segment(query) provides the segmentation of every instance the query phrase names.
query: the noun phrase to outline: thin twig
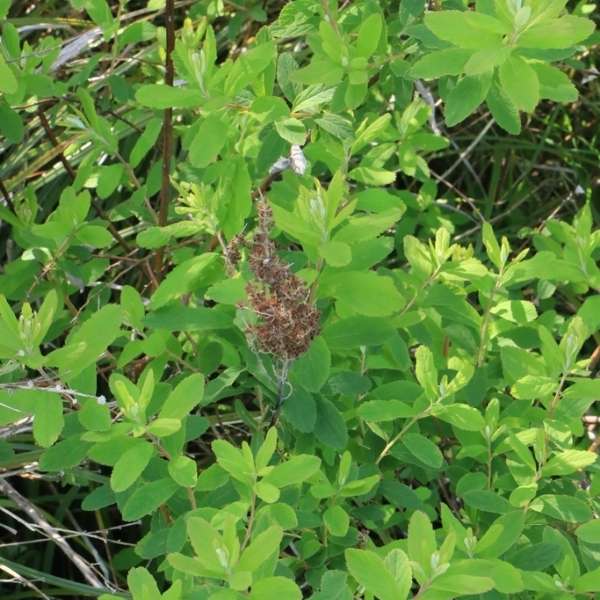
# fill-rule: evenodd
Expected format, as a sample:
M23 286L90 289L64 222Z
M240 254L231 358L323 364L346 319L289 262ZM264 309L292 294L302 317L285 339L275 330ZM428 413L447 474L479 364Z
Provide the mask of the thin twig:
M105 587L98 577L97 577L92 568L84 558L71 548L58 531L44 519L35 506L27 499L23 496L5 479L0 479L0 490L4 494L18 507L34 521L37 525L50 539L54 541L81 573L87 582L94 587L104 589Z
M94 209L101 219L107 222L108 229L115 240L123 249L127 253L131 252L131 248L122 236L115 225L95 197L92 197L91 202ZM60 148L60 143L57 138L48 121L44 110L43 105L39 105L37 113L44 130L51 144L56 148ZM58 157L73 182L76 178L76 172L62 151L60 151ZM158 282L147 260L143 262L143 267L147 275L149 280L153 285L155 289L158 287ZM133 175L134 181L137 181L134 174ZM127 166L130 168L127 162Z
M475 148L481 141L488 131L489 131L495 122L492 118L481 130L468 147L464 150L459 152L458 159L442 174L441 178L447 178L461 163L465 163L467 158Z
M35 592L42 598L45 600L50 600L52 599L43 592L32 582L31 582L21 575L6 565L0 563L0 569L12 577L16 581L31 589Z
M173 108L169 107L164 110L162 133L162 178L160 194L158 225L163 228L167 223L170 195L170 170L173 147L173 126L172 122L173 114ZM174 80L174 65L172 56L175 46L174 0L166 0L165 20L166 34L165 82L166 86L173 86ZM163 249L158 248L155 259L155 269L160 280L163 263Z
M2 180L0 178L0 191L5 200L7 205L13 214L17 215L16 214L15 208L9 193Z

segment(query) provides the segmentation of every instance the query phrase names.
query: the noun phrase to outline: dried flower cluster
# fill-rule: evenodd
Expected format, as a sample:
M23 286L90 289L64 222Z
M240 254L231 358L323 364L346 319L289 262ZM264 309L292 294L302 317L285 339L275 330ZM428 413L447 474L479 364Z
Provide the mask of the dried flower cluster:
M224 248L224 255L227 268L231 271L235 270L241 258L241 248L245 247L246 243L243 234L240 233L233 237Z
M273 224L271 208L262 198L257 204L259 225L250 246L249 259L249 266L256 280L248 284L246 288L250 306L259 318L259 323L248 327L247 333L254 339L260 351L272 354L284 361L295 359L306 351L319 330L319 312L311 302L309 289L277 255L275 245L268 235Z

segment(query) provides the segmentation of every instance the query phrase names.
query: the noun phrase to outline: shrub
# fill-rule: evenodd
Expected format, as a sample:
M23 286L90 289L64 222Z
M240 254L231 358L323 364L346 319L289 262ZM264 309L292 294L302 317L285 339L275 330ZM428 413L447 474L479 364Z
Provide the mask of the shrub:
M516 135L541 101L574 102L576 57L595 29L580 3L572 15L563 1L479 0L471 10L464 1L404 1L245 3L206 1L137 3L73 0L68 15L95 26L66 43L60 29L24 40L17 4L1 0L0 129L5 137L1 217L10 230L0 282L0 465L5 471L0 487L12 506L25 510L73 562L72 577L52 575L52 556L41 561L18 545L3 549L0 564L18 581L106 599L325 600L482 597L554 598L593 597L600 589L597 444L586 439L600 385L594 377L600 339L600 236L589 201L581 203L572 219L547 218L540 226L502 236L471 200L466 227L463 205L441 202L427 159L448 147L447 128L490 112L473 145L495 126ZM130 550L88 540L77 552L59 525L75 498L78 518L98 528L132 526ZM53 516L35 508L54 481L70 499ZM51 157L60 163L42 177L34 175ZM436 96L443 101L442 126Z

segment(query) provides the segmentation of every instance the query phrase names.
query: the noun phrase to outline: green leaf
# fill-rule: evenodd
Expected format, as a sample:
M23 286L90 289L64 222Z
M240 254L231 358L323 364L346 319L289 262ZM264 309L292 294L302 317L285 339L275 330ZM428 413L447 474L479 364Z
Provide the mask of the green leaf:
M111 427L111 415L109 407L105 404L100 404L96 399L92 398L81 402L82 406L77 415L79 421L83 427L89 431L109 431Z
M502 301L491 307L490 312L492 314L514 323L523 324L533 321L537 318L537 311L534 304L528 301L509 300L505 301Z
M255 477L255 471L254 464L251 457L247 458L240 450L224 440L215 440L211 445L217 459L218 464L240 482L251 485Z
M232 315L228 312L218 309L221 307L191 307L174 304L171 304L148 314L144 320L144 326L152 328L173 331L205 331L219 329L227 329L232 323ZM178 295L176 291L172 291L176 295Z
M157 109L176 108L190 108L200 106L203 101L202 95L200 91L187 88L175 87L157 84L148 84L140 87L137 91L135 95L137 102L144 106Z
M13 72L7 64L2 54L0 54L0 92L8 94L12 94L16 92L18 88L18 83L16 78Z
M170 393L162 407L159 414L159 418L164 419L176 419L181 420L186 416L199 404L201 404L204 396L204 377L199 374L192 374L187 377L178 383L174 390Z
M495 48L477 51L468 60L464 67L464 71L466 75L471 76L479 75L493 71L498 66L504 63L506 59L510 56L511 50L508 48Z
M335 241L339 241L348 243L352 245L368 240L374 239L400 220L406 209L403 204L400 206L381 211L376 214L371 214L363 216L351 217L348 224L341 227L335 237Z
M465 77L459 81L457 85L452 89L446 98L445 107L445 119L448 126L453 126L461 122L474 112L485 99L490 87L490 76L474 76L472 77Z
M355 497L364 495L368 493L380 482L380 475L373 475L361 479L350 481L344 485L340 493L341 497Z
M112 490L116 492L121 492L127 489L132 485L140 478L142 473L154 455L154 448L152 444L140 440L134 447L124 453L116 463L111 474L110 483Z
M438 404L433 407L432 415L451 424L459 429L466 431L483 431L485 427L485 420L478 410L466 404L462 404L442 405Z
M254 584L250 593L250 600L301 600L302 594L300 590L294 581L286 577L279 576L263 578Z
M294 118L286 118L275 122L275 127L280 136L290 144L303 145L306 139L306 128L301 120Z
M256 572L263 563L273 555L278 553L283 536L283 532L281 528L277 526L272 526L267 529L255 537L241 555L238 563L236 566L236 571L247 571L251 573Z
M313 455L304 454L295 456L288 460L277 465L264 477L264 481L273 485L279 488L302 483L314 475L320 469L321 460Z
M443 457L438 447L423 435L416 433L408 433L403 436L402 442L409 452L424 464L434 469L440 469L443 463Z
M600 520L596 519L588 522L581 525L575 530L575 534L578 539L586 543L595 544L600 543Z
M222 562L228 562L228 557L225 553L225 546L223 538L209 522L198 516L191 516L186 521L186 527L187 533L197 558L200 563L204 568L218 576L224 574L227 567Z
M506 131L514 135L518 135L521 131L521 122L518 110L509 97L498 84L494 82L486 99L486 103L495 121Z
M341 450L346 447L348 440L348 434L346 425L343 416L332 402L322 396L317 399L317 415L314 432L318 440L330 447Z
M162 128L163 123L161 119L151 119L145 126L141 134L137 139L130 153L128 161L132 168L136 168L148 153L154 147Z
M540 86L540 97L543 99L549 99L558 102L573 102L577 100L578 96L577 88L572 84L568 76L557 68L542 62L536 62L531 64L537 75Z
M290 377L305 389L311 392L318 393L328 379L330 370L331 360L331 354L323 338L320 336L313 340L308 351L296 359L290 371Z
M371 186L386 186L395 182L396 178L396 172L387 170L361 166L351 170L348 175L349 179Z
M431 586L433 590L462 595L474 595L483 594L494 587L494 581L489 577L455 574L450 571L436 577Z
M433 528L429 519L426 514L421 511L415 511L410 518L408 529L408 542L407 549L409 558L421 567L420 574L415 570L415 576L419 582L431 572L431 557L437 550L437 545Z
M509 32L507 27L500 21L491 16L480 13L465 11L447 10L426 13L424 20L425 25L439 38L462 48L478 49L483 48L500 47L503 35Z
M362 418L371 422L381 422L392 421L401 418L408 418L414 416L415 412L414 407L398 400L391 399L389 400L373 400L362 403L357 410L357 414Z
M438 384L438 373L435 366L433 354L429 348L425 346L419 346L415 353L416 364L415 367L415 375L417 380L424 391L427 398L430 402L434 402L438 397L439 393Z
M377 118L367 125L367 120L364 121L359 130L360 132L357 137L351 148L351 153L355 154L376 139L380 137L383 131L387 129L391 121L391 114L385 113Z
M110 246L114 241L113 237L106 228L98 225L85 225L77 231L75 236L78 241L84 245L91 246L95 248L105 248Z
M113 493L110 489L109 485L105 484L104 485L97 487L82 500L81 508L85 511L94 511L111 505L115 503L115 498Z
M36 443L40 446L47 448L53 445L60 435L64 427L63 406L61 396L55 393L36 391L35 396L36 400L34 410L33 434Z
M144 567L137 567L130 570L127 577L127 583L134 600L161 600L162 596L152 575Z
M283 408L283 415L288 422L297 430L304 433L309 433L313 432L317 416L317 409L314 397L309 393L300 387L294 387L294 389L284 403Z
M351 311L371 317L388 316L400 311L405 304L404 298L397 289L392 279L388 277L381 276L373 272L347 271L342 273L330 275L323 275L320 279L318 297L334 297L339 307L343 308L343 312Z
M404 598L407 597L412 586L412 569L407 554L400 549L397 548L390 551L385 558L384 561L386 568L393 576L399 589L400 598Z
M261 445L255 457L255 463L257 472L260 472L264 468L268 466L272 458L277 446L278 436L276 427L270 427L265 436L264 442Z
M595 28L594 22L589 19L571 15L567 15L560 18L544 20L526 29L518 38L518 45L525 48L546 49L554 49L567 48L575 45L589 37L593 32Z
M362 346L381 345L394 335L395 330L387 319L370 317L355 316L341 319L326 325L323 331L323 336L328 346L332 350L341 350L355 348Z
M209 570L207 573L207 570L203 563L197 559L186 556L179 553L172 553L167 555L167 560L170 566L181 573L199 577L205 577L213 575Z
M329 241L322 244L319 248L319 252L321 256L330 266L337 267L342 267L348 265L352 258L351 247L346 243L335 241Z
M121 292L120 303L126 314L130 323L138 329L143 329L143 320L145 313L145 308L141 296L137 290L131 286L124 286Z
M370 15L362 22L360 26L356 43L356 54L365 58L370 59L375 52L379 44L383 27L383 21L380 13L375 13Z
M311 600L352 600L353 596L347 584L348 575L345 571L326 571L321 578L321 591L315 594L311 598Z
M178 485L170 478L164 478L147 483L144 483L133 492L126 502L122 510L122 516L123 520L128 522L135 521L145 516L155 512L161 505L166 503L169 499L178 489Z
M190 161L194 167L203 168L214 162L227 141L228 127L221 118L215 115L210 115L203 119L189 147L189 155Z
M0 0L0 20L4 20L7 16L11 6L12 0Z
M466 559L462 560L453 560L449 571L451 575L467 575L479 577L483 575L493 580L495 589L503 594L516 594L524 590L524 586L520 571L507 562L496 559Z
M577 592L581 593L600 592L600 568L597 568L584 574L577 578L575 582L574 588Z
M334 113L324 111L323 116L314 120L320 128L329 133L336 138L344 142L353 140L354 135L354 131L350 121Z
M475 554L485 558L496 558L501 556L511 548L517 541L522 533L525 522L525 513L522 511L515 511L503 515L495 520L478 542L475 548Z
M71 468L79 464L85 457L90 444L80 440L76 437L70 437L57 443L46 450L40 460L39 466L40 470L52 472L61 471Z
M157 309L163 306L168 302L185 294L192 292L199 287L208 283L213 276L217 265L219 264L219 259L217 255L212 253L205 253L191 258L178 265L166 276L152 296L150 304L152 309Z
M554 393L557 386L556 381L552 378L533 375L526 375L515 382L511 389L511 393L515 398L523 400L535 400L541 398L547 397Z
M345 553L346 562L348 570L354 579L369 592L381 600L402 600L408 597L407 590L397 582L395 578L386 567L385 563L378 555L371 551L355 549L347 549ZM408 563L405 569L409 569Z
M195 486L197 482L197 466L195 461L188 457L183 455L181 455L169 461L168 467L168 471L173 480L180 486L190 488Z
M429 52L416 62L411 69L410 74L414 77L429 80L451 75L459 75L463 73L465 65L474 52L471 50L460 48L446 48L446 49Z
M100 167L99 172L96 191L98 195L101 199L106 199L116 190L120 182L124 172L123 164L117 163L111 165Z
M554 519L570 523L581 523L592 519L592 512L587 503L578 498L565 495L546 494L536 498L530 505L531 510L540 512Z
M499 74L500 82L504 91L516 108L532 113L540 100L540 89L539 82L536 71L521 57L514 55L503 63L499 70Z
M323 521L328 530L333 536L342 537L346 535L349 527L349 517L346 511L341 506L334 505L327 508L323 514Z
M270 40L260 44L240 55L230 70L225 83L225 95L230 96L234 96L245 87L252 83L255 83L259 75L266 69L275 63L276 52L276 48L273 42Z
M60 375L64 378L71 378L80 373L87 367L97 361L119 334L122 317L122 307L112 304L108 304L96 311L69 337L66 345L50 353L47 358L47 364L58 367Z
M0 130L9 142L16 144L22 141L24 134L24 127L23 122L19 114L11 108L8 104L0 103ZM0 73L2 68L0 66Z
M486 512L501 514L508 512L513 508L509 502L501 496L490 490L479 490L473 489L462 494L465 504L472 508Z
M264 481L259 481L254 488L258 497L265 502L269 504L275 503L279 500L280 496L280 490L273 485Z
M547 477L568 475L585 468L595 463L597 459L597 454L593 452L581 450L570 449L558 453L550 459L542 469L542 476Z
M527 571L542 571L557 563L563 555L563 550L560 545L554 543L542 542L540 543L528 545L511 556L511 563L518 568Z

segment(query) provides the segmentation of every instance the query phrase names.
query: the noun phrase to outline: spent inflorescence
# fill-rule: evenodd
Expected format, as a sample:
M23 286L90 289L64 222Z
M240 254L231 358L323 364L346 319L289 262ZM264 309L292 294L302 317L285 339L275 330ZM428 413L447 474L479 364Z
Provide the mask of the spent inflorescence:
M269 353L284 361L293 360L305 352L314 338L318 333L320 316L319 312L312 302L309 289L303 281L292 272L290 266L277 255L275 245L269 236L273 223L273 217L271 209L265 200L261 199L257 204L258 226L249 248L249 267L256 280L247 283L248 304L258 317L258 323L247 327L247 332L261 352ZM234 246L232 253L238 249Z

